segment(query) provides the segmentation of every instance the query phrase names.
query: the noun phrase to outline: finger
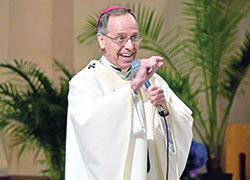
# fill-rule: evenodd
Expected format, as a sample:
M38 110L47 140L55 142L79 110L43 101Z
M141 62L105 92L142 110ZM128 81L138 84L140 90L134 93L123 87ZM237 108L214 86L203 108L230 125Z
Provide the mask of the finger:
M164 66L164 62L158 62L157 67L157 71L163 64Z
M157 89L159 87L157 86L152 86L154 85L150 86L148 89L148 92L150 92Z
M161 66L159 66L156 64L154 65L153 65L150 67L148 73L149 71L151 75L152 74L158 70Z
M154 86L150 86L147 90L147 92L150 97L153 96L152 90L153 91L157 88Z
M157 71L164 63L165 62L158 62L155 60L149 60L148 63L148 72L150 75L153 71L153 73Z
M157 69L163 65L164 64L163 62L163 58L159 56L152 56L152 57L145 59L141 59L141 65L147 67L145 68L150 69L150 74L152 70L153 69Z
M164 58L160 56L151 56L150 59L154 59L158 62L163 61Z
M163 62L164 58L160 56L152 56L150 57L145 59L141 59L141 62L147 61L145 62L151 63L155 62L156 63Z
M157 101L159 99L165 99L164 95L162 94L156 94L158 95L150 96L149 98L152 102L155 101Z
M164 93L163 89L157 86L150 86L148 90L148 94L151 96L159 95L163 95Z
M166 101L164 97L160 97L162 98L157 98L153 100L149 101L152 103L150 104L157 105L161 105L165 103Z

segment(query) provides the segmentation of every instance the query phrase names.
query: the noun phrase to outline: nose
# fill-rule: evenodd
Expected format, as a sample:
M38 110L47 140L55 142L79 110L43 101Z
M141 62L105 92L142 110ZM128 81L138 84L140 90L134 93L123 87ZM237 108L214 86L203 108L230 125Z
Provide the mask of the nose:
M134 49L134 45L131 40L132 39L128 39L124 47L126 48L124 49L133 50Z

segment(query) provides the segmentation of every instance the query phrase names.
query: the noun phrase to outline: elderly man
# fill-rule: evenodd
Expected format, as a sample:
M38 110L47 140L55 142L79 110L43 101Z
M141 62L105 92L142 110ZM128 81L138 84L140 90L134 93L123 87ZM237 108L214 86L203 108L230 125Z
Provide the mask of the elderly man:
M191 112L188 107L184 105L161 78L155 73L163 64L163 58L158 56L153 56L139 61L135 60L141 39L136 18L129 8L117 6L111 6L100 14L97 24L97 37L103 56L98 60L93 60L70 81L69 104L68 113L66 159L66 180L178 180L185 166L192 137L192 121ZM133 61L138 61L140 65L139 68L131 67ZM150 83L151 86L145 86L145 83Z

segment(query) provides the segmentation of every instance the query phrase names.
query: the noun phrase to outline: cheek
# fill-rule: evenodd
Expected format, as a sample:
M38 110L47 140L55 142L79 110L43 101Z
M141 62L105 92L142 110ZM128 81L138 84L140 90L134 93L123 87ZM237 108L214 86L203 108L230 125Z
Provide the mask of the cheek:
M134 49L135 55L138 53L139 45L136 45Z
M139 47L139 45L135 45L135 47L136 53L138 51Z
M115 53L116 51L117 56L119 56L119 55L122 50L122 48L120 47L116 47Z

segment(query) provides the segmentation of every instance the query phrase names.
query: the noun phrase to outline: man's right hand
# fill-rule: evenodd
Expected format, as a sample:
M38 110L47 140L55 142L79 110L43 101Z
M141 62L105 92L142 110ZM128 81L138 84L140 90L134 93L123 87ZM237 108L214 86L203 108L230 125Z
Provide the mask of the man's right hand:
M141 61L139 69L134 79L132 79L131 83L131 87L134 92L137 93L139 89L143 86L146 81L150 79L154 72L155 72L164 64L163 62L163 58L159 56L152 56L152 57L145 59L141 59Z

